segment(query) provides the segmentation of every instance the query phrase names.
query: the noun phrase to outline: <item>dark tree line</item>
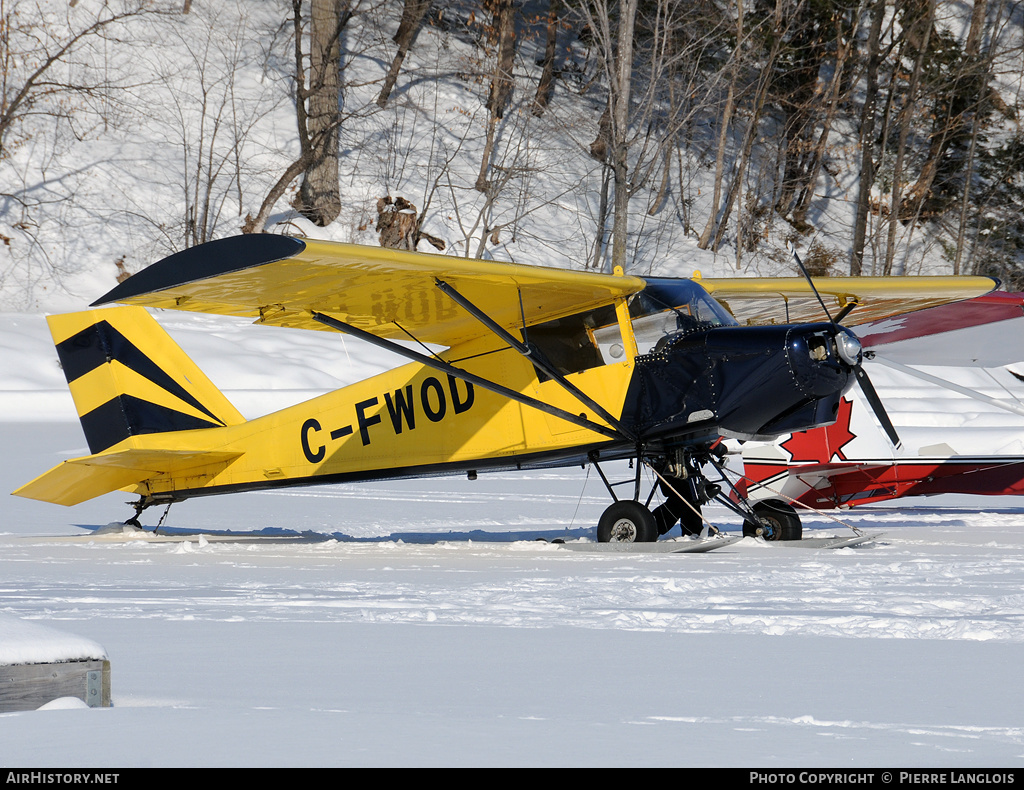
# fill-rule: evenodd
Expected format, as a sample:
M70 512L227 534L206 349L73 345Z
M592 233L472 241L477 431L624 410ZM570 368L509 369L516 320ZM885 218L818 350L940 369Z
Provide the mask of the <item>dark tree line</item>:
M433 173L429 194L419 195L418 233L437 190L447 189L454 207L450 212L466 236L460 252L479 255L516 234L517 222L534 210L533 161L525 154L535 129L563 126L592 175L585 185L593 202L586 266L607 270L642 266L644 233L672 224L702 248L734 256L738 269L747 255L783 263L772 253L788 240L804 246L808 263L821 274L915 274L924 244L940 245L950 271L994 273L1016 287L1024 284L1024 136L1017 130L1024 24L1019 7L1002 0L559 0L527 5L521 0L391 0L383 5L362 0L280 0L280 27L267 37L290 48L288 69L299 149L257 193L236 175L238 206L247 232L266 231L273 209L289 193L292 207L321 227L335 222L348 198L339 179L339 150L348 119L419 111L404 104L409 83L451 76L409 72L410 57L428 34L472 42L479 54L462 78L474 93L477 140L438 159L477 175L461 193L448 172ZM129 2L79 23L71 35L39 34L16 4L0 0L0 164L25 133L33 113L65 111L71 95L90 102L105 85L75 82L64 61L89 40L148 11L146 4ZM378 25L380 75L363 107L349 98L346 69L355 55L350 42L365 25ZM199 4L165 6L160 13L195 17ZM32 71L17 47L41 41ZM212 227L188 236L187 244L207 238ZM383 186L375 198L402 198ZM237 146L231 155L243 169Z
M540 117L570 91L558 81L567 60L583 60L591 78L585 92L601 109L587 152L605 168L592 264L627 266L628 240L640 205L653 214L673 195L682 221L705 249L734 248L737 258L763 244L770 234L814 243L822 273L908 274L908 251L915 240L941 238L950 267L958 274L984 270L1015 281L1021 245L1019 148L1014 101L1021 69L1021 18L1005 0L974 0L973 5L927 0L550 0L547 15L527 20L523 5L512 0L482 0L462 8L486 23L496 52L484 102L489 112L487 143L476 188L487 191L492 141L514 85L533 84L532 114ZM383 104L399 77L400 64L419 25L432 23L424 0L405 0L397 53L378 102ZM678 161L705 162L711 167L711 194L687 195ZM516 37L530 30L545 43L533 65L515 60ZM817 236L826 225L833 230L828 239Z

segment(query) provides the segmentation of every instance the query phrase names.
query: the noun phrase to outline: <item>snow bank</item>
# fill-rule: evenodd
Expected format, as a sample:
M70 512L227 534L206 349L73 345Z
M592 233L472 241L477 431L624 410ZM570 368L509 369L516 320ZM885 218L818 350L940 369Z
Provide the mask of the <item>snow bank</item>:
M0 613L0 666L36 663L52 663L95 659L102 660L108 658L105 649L94 641L36 623L23 620Z

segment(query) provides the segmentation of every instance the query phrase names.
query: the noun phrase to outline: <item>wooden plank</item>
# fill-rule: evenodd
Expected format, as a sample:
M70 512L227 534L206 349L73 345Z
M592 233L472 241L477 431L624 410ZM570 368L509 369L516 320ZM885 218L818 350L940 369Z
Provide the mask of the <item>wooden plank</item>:
M110 707L110 661L102 658L78 661L0 666L0 712L35 710L47 703L62 697L72 697L80 699L91 707Z

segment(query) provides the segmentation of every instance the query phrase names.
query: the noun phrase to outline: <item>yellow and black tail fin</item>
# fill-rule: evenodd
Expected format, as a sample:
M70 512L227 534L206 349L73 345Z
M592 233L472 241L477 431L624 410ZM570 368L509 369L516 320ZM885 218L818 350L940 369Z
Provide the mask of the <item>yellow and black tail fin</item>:
M187 355L143 308L127 306L51 316L47 319L91 452L97 454L130 436L217 427L244 422L244 418Z

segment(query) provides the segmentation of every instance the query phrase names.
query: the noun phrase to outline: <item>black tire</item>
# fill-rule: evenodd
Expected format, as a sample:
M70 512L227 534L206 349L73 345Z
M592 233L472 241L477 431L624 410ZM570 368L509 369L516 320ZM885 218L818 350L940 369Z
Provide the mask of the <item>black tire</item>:
M631 500L623 500L615 503L605 510L600 519L597 532L598 542L653 542L657 540L658 534L653 514L641 503Z
M771 534L761 535L767 540L780 541L800 540L802 536L802 525L795 509L790 505L780 500L772 500L759 501L753 505L754 514L771 529ZM758 537L758 528L763 529L763 525L757 524L750 520L746 520L743 525L743 533L745 537Z

